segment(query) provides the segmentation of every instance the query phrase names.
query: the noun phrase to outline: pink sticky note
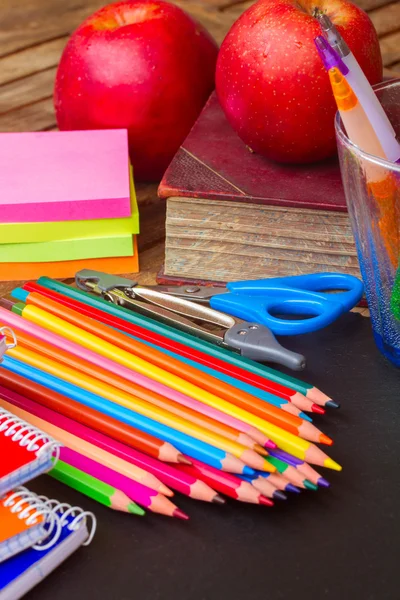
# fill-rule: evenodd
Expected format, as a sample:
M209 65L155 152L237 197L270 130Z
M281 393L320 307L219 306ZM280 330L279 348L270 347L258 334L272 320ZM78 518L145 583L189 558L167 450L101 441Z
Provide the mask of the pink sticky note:
M131 213L127 130L93 130L85 131L7 133L0 133L0 222L7 223L45 222L128 217Z

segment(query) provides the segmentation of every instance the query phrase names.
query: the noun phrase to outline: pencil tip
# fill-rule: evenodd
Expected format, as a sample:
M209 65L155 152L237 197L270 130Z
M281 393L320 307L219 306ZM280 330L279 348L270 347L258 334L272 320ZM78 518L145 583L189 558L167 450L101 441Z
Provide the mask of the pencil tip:
M189 516L180 509L178 508L176 508L173 513L173 517L176 517L183 520L189 520Z
M301 492L301 490L297 487L294 485L290 483L288 483L285 488L286 491L295 493L300 494Z
M340 471L342 470L342 466L340 465L332 459L328 457L327 457L324 462L324 466L327 468L334 469L332 470Z
M318 489L318 486L314 484L310 481L306 479L303 482L306 489L309 489L315 491Z
M217 494L213 497L212 501L213 503L221 505L224 505L226 502L224 498L218 494Z
M174 492L168 488L168 487L161 483L162 484L159 484L158 492L166 496L171 497L174 495Z
M188 465L192 465L192 463L187 457L182 454L179 454L177 458L178 462L179 463Z
M324 444L330 446L333 444L333 440L329 437L322 433L321 433L319 438L319 442L322 444Z
M311 422L312 422L312 418L307 415L308 414L302 411L297 415L304 420Z
M318 405L314 403L311 407L312 412L323 415L324 413L325 415L325 411L323 407Z
M340 408L340 404L332 400L328 400L325 404L326 407L333 408L337 409Z
M273 499L286 500L287 500L287 496L282 491L278 490L277 490L273 492Z
M127 507L129 513L134 514L138 516L144 516L146 513L141 507L134 503L129 503Z
M255 475L255 470L250 467L246 465L245 465L242 470L242 474L247 476L251 476Z
M330 487L330 483L325 479L326 478L320 477L317 482L320 487L328 488Z
M267 456L268 454L267 450L259 444L256 443L254 446L254 451L258 453L258 454L263 456Z
M265 448L268 449L277 449L278 447L276 443L271 440L268 440L264 445Z
M271 501L271 500L262 495L260 495L259 498L259 504L271 507L275 504Z

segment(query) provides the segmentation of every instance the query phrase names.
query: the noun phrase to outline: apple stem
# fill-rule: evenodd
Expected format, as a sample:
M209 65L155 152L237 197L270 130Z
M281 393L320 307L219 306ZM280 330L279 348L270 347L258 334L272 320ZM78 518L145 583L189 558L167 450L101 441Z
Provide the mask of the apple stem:
M323 14L327 12L322 10L318 7L314 7L312 10L312 13L311 13L314 18L318 18L318 17L323 15Z

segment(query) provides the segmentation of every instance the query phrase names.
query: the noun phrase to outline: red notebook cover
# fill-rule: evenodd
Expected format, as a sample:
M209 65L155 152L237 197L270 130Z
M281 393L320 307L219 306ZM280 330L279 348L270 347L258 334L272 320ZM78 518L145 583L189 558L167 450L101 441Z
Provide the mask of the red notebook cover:
M347 211L338 162L336 158L324 162L307 165L284 165L275 163L255 154L251 153L232 129L226 119L214 91L197 121L168 168L159 187L159 197L164 198L178 196L243 202L322 210Z

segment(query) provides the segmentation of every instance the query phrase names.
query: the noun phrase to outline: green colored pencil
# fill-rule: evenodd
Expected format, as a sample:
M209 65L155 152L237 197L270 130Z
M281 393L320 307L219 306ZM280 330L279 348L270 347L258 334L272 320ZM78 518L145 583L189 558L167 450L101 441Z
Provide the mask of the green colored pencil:
M289 465L285 462L275 457L269 456L266 459L270 464L276 467L277 471L287 479L294 485L299 487L308 489L317 490L319 487L308 480L298 471L294 467Z
M59 481L80 492L102 504L115 510L121 511L143 516L146 512L134 502L131 501L128 496L121 491L82 471L60 460L58 460L54 467L48 474Z
M102 298L46 277L40 277L37 283L46 288L50 289L118 317L123 318L129 322L142 327L160 335L169 337L173 340L227 362L238 367L245 369L254 375L259 376L296 391L312 402L324 406L338 407L338 404L315 387L300 380L270 367L262 365L221 347L139 314L133 311L106 301ZM248 381L254 385L259 384Z

